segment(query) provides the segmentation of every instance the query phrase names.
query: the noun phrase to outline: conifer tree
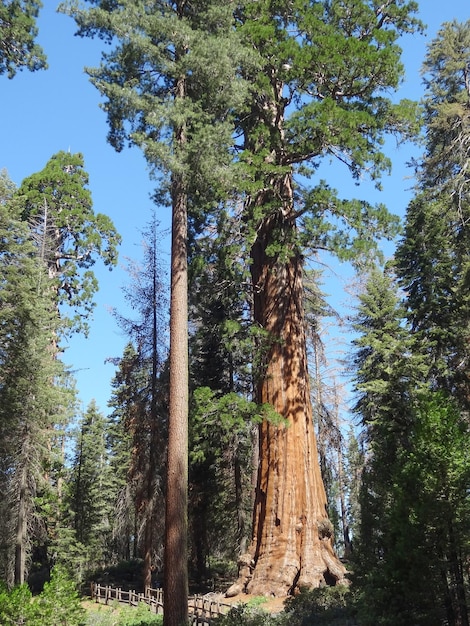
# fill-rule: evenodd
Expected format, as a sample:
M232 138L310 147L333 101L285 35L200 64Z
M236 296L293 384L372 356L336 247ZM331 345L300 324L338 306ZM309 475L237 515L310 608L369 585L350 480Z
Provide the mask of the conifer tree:
M25 68L31 71L47 68L46 58L42 49L36 42L38 31L36 22L42 3L38 0L6 0L0 4L0 25L1 29L0 48L0 75L6 73L9 78L13 78L18 70Z
M239 15L243 34L260 56L260 70L250 73L251 100L239 118L241 161L248 181L244 212L250 255L255 322L267 333L269 349L257 374L256 401L270 404L287 422L287 426L263 423L260 430L260 462L254 514L253 540L238 582L231 591L283 595L301 587L335 583L343 578L345 571L333 551L331 525L326 514L326 496L317 459L316 440L313 434L304 324L302 273L305 250L329 249L339 257L360 263L373 254L376 237L395 235L396 222L382 206L371 206L364 201L342 201L325 182L319 181L310 188L303 187L296 174L313 175L324 156L338 157L357 180L367 170L375 181L390 166L381 149L384 134L406 132L417 111L410 102L392 103L386 91L397 88L403 72L397 40L401 33L413 31L417 25L413 15L417 8L416 2L349 1L343 2L248 3Z
M117 46L104 56L102 66L89 72L95 85L105 97L110 129L109 140L119 150L128 140L142 148L153 172L161 177L162 195L172 205L172 251L171 255L169 424L165 553L165 626L179 626L187 621L187 515L188 381L187 308L187 218L189 205L197 210L217 200L221 188L227 184L227 164L230 158L227 148L231 142L230 113L236 101L240 101L239 86L236 76L239 54L234 45L233 8L229 3L207 2L188 4L181 1L174 3L163 0L149 6L144 2L110 5L106 2L92 2L89 11L72 6L68 9L79 25L79 35L99 35ZM199 158L204 147L204 158Z
M193 330L190 340L191 387L193 391L190 416L190 516L192 563L200 580L206 575L209 556L217 552L232 560L237 560L240 550L245 551L250 532L250 506L252 498L252 457L254 417L258 411L251 401L252 391L252 364L255 342L255 336L251 322L249 284L246 266L242 262L243 243L236 217L227 207L207 221L204 232L194 241L191 254L190 326Z
M20 206L8 192L0 204L1 247L0 252L0 295L1 307L0 331L2 348L0 359L1 446L0 450L2 491L4 495L2 530L6 539L3 565L5 578L20 584L24 582L29 566L28 560L34 536L32 520L37 519L36 498L43 486L50 460L49 452L54 424L62 420L62 412L69 402L67 395L58 383L63 372L63 365L55 359L50 347L59 327L56 307L51 299L47 274L26 226L20 219ZM14 563L14 577L9 567Z
M378 620L390 624L423 624L440 623L429 590L429 569L434 555L423 549L419 527L414 512L414 506L419 507L421 485L409 470L415 457L415 437L422 394L426 391L426 364L415 343L415 339L403 319L404 309L399 301L396 283L391 276L376 269L370 273L365 292L360 296L360 302L354 326L359 335L354 341L355 351L353 360L355 388L357 399L354 409L361 420L365 442L365 455L360 496L360 520L357 528L354 573L364 601L364 623L374 625Z
M143 417L146 413L147 397L143 390L147 389L148 381L147 371L143 368L141 357L130 342L125 348L122 356L117 362L117 370L112 382L112 393L109 405L112 409L109 419L108 442L110 453L110 463L116 486L116 514L113 527L113 535L117 555L123 559L137 558L140 554L139 520L138 493L140 483L145 483L141 469L145 468L147 460L146 427Z
M23 221L24 241L30 246L29 254L36 264L36 292L47 304L37 306L37 311L45 310L51 319L45 322L49 346L41 344L46 362L50 362L50 367L42 369L44 389L49 389L52 396L59 394L64 397L55 400L56 408L51 404L33 442L49 452L49 459L45 453L41 462L43 474L41 489L35 488L36 503L42 509L36 519L42 521L37 527L42 526L38 560L47 568L52 555L47 553L53 544L57 547L63 530L59 526L62 478L52 457L57 455L53 449L60 438L56 429L63 429L70 414L73 395L63 364L57 358L61 349L60 338L68 329L87 331L87 319L93 307L93 297L98 284L91 268L97 257L112 265L116 263L116 247L120 239L108 217L93 213L90 193L87 187L88 176L84 169L82 156L60 152L53 156L42 171L25 179L9 202L15 213L15 219ZM66 302L71 306L75 314L73 318L66 317L63 306ZM32 393L34 398L39 398L41 394ZM20 565L18 571L24 571L24 566ZM51 476L51 467L57 475ZM40 434L46 427L49 432ZM51 512L56 511L55 520ZM30 408L31 416L35 412Z
M141 381L139 410L135 416L132 429L133 447L131 466L133 473L138 469L139 478L134 477L136 489L136 509L138 515L144 564L143 589L150 587L152 572L156 567L154 555L157 551L157 538L161 539L161 517L158 513L158 503L162 498L164 477L167 428L168 421L167 400L168 390L164 367L167 361L167 305L165 275L159 248L161 237L155 215L143 233L143 260L141 264L130 260L128 268L131 282L124 290L125 298L138 317L129 318L114 311L119 324L137 348L138 368L134 375L140 377Z
M68 485L69 512L77 540L82 547L84 561L77 563L78 567L89 569L107 562L107 551L110 543L114 501L114 494L111 489L112 480L107 447L107 422L98 409L95 401L91 401L83 415L79 425Z
M84 168L83 155L60 152L52 156L43 170L26 178L22 183L17 194L23 208L22 216L35 234L40 257L47 267L49 278L52 283L57 306L66 304L75 312L73 317L64 319L73 330L87 332L87 319L93 308L93 297L98 287L96 278L91 268L98 257L111 267L117 263L117 249L120 239L111 221L106 215L93 213L91 193L88 187L88 175ZM61 313L65 316L63 307Z
M418 182L415 196L407 210L405 232L397 251L397 271L407 295L408 316L414 332L420 338L423 351L429 364L429 378L435 388L444 389L457 396L464 407L468 410L470 383L468 376L468 322L470 318L468 291L469 269L469 204L468 183L470 175L468 160L470 90L469 85L470 39L470 22L459 24L454 22L444 24L429 48L423 68L426 90L424 101L425 151L423 158L417 165Z
M426 615L442 616L444 605L448 624L468 624L468 612L462 570L467 555L465 533L461 533L460 522L461 508L468 495L468 486L464 487L466 468L460 457L462 441L467 435L469 399L468 358L468 324L470 311L468 294L469 260L468 252L469 178L468 154L470 22L460 24L454 21L444 24L429 46L423 68L426 90L424 99L425 149L423 157L416 165L417 184L415 196L407 209L405 234L397 249L397 271L406 294L407 313L416 347L426 361L425 380L430 391L422 399L416 415L413 448L406 467L413 468L404 478L404 483L413 494L412 474L419 477L424 488L409 505L420 528L416 534L421 550L420 554L429 579L433 581L435 598L429 598L424 589L419 599L427 603L423 610ZM430 504L433 497L454 504L446 511ZM438 558L431 564L426 558L432 544ZM455 457L448 447L449 439L455 441ZM430 452L425 459L424 447ZM438 528L438 536L430 530Z

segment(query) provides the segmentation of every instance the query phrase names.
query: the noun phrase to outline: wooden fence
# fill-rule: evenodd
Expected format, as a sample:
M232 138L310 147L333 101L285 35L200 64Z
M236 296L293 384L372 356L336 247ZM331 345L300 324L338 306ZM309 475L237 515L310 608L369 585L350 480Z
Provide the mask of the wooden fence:
M91 588L91 596L94 601L98 603L110 604L114 602L124 603L132 606L136 606L142 602L150 606L152 612L158 614L163 614L164 607L163 600L163 591L161 588L155 589L149 587L145 593L139 593L132 590L126 591L119 588L92 583ZM191 626L210 626L212 619L225 614L230 610L231 605L223 603L213 597L210 594L206 596L195 595L188 598L188 609Z

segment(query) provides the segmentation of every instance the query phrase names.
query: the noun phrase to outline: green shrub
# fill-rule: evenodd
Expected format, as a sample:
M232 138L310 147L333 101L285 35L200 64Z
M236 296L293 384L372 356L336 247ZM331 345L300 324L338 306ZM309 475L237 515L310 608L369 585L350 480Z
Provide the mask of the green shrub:
M288 599L285 604L285 611L282 615L282 624L286 626L309 626L314 624L320 626L352 626L356 625L354 601L349 587L342 585L332 587L325 587L309 590L304 590L298 595Z
M85 626L117 626L116 618L115 614L108 610L101 610L99 606L97 609L88 609L86 613L86 617Z
M213 620L214 626L275 626L279 623L277 617L272 616L265 612L255 608L249 607L246 603L238 606L232 607L229 613Z
M83 626L85 613L81 606L80 601L74 582L70 579L62 568L53 568L51 575L51 580L44 585L44 591L33 600L31 592L26 584L15 587L9 591L4 585L0 589L0 625L5 626Z
M151 613L149 606L144 603L140 603L136 608L130 607L126 607L121 613L119 617L118 626L162 626L163 622L163 616Z
M0 623L3 626L20 626L24 624L30 623L32 594L26 584L18 586L9 591L3 583L0 583Z
M31 606L32 612L31 622L27 620L26 624L33 626L83 626L86 613L80 603L80 599L74 582L68 575L63 567L57 566L51 571L51 578L49 582L45 583L44 589L41 593L33 602Z

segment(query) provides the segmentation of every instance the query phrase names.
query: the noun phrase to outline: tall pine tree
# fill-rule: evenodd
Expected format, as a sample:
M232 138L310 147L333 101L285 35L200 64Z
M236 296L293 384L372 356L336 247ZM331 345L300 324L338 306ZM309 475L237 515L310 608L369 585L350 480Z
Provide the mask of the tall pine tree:
M353 328L359 335L354 341L355 350L352 362L357 399L354 410L361 420L366 453L359 498L360 508L360 520L357 529L354 572L356 581L363 594L366 612L363 618L366 623L409 623L420 613L411 611L413 604L422 591L425 581L419 573L421 562L413 560L419 551L414 548L416 534L410 520L411 505L416 489L411 492L404 479L403 466L411 449L419 388L424 388L423 380L426 368L422 358L415 351L414 340L403 320L404 311L400 304L396 283L390 275L375 268L369 276L364 293L360 295L358 311ZM423 583L419 585L410 583L415 578Z
M114 494L112 490L112 478L107 446L107 421L96 405L96 401L91 401L79 422L68 486L68 508L77 541L83 548L83 561L76 565L82 568L82 576L85 571L109 562L108 547L111 542L111 532L114 513Z
M2 490L5 496L2 508L2 532L6 540L3 566L5 578L16 583L24 582L29 566L33 541L41 532L36 499L47 478L55 424L62 421L63 412L69 401L67 395L59 383L64 370L51 348L59 328L59 319L51 294L50 281L29 230L20 219L21 207L7 191L0 203L0 227L2 231L0 255L0 333L1 337L0 376L1 415L0 426L2 431L0 456ZM14 564L14 572L9 568Z
M462 406L469 410L470 382L468 378L470 304L468 295L469 271L469 248L470 244L468 222L470 214L468 147L470 112L469 68L470 58L470 22L459 24L454 22L443 25L436 38L430 45L423 68L426 90L424 101L425 153L417 168L418 183L415 197L407 209L405 234L397 249L397 271L407 295L408 314L413 330L419 337L430 368L429 377L435 388L444 389L457 396Z
M128 1L116 6L105 2L92 2L89 10L70 8L82 35L99 35L116 44L113 50L104 56L101 67L90 71L94 83L105 97L110 127L109 141L120 150L128 139L142 148L152 169L162 180L163 194L172 205L172 242L171 265L169 432L166 513L165 626L178 626L187 621L186 597L188 592L187 565L188 383L187 306L187 225L188 201L197 209L212 203L227 182L228 147L231 142L230 110L240 98L236 73L238 52L234 45L233 8L229 3L211 2L186 3L182 1L149 3L139 0L137 4ZM204 146L204 158L199 157Z

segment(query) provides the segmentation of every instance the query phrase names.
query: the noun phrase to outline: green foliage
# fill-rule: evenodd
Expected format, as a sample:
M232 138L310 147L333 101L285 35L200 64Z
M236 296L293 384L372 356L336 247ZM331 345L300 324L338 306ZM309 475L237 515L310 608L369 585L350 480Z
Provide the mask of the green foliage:
M113 512L116 496L107 448L107 422L104 417L98 410L95 402L91 401L78 426L74 453L70 469L65 497L67 513L67 520L74 531L76 540L75 553L61 554L59 558L62 562L71 564L78 580L82 580L86 570L108 559L109 551L108 545L111 541Z
M326 587L309 590L305 589L298 595L287 599L285 606L285 612L280 616L281 622L287 626L307 626L311 624L329 626L348 626L354 623L355 611L353 595L349 588L343 585L332 587Z
M231 608L227 615L219 617L213 620L214 626L276 626L277 622L276 618L271 616L267 613L257 608L250 607L246 604L242 604Z
M117 310L113 314L131 342L126 346L123 356L114 362L119 365L113 384L113 396L110 404L114 409L111 415L108 437L114 474L113 479L117 488L116 506L118 514L114 516L113 533L120 558L129 558L132 543L134 557L138 555L144 557L143 586L150 585L151 569L161 556L163 528L163 517L159 512L159 504L164 476L165 451L168 414L167 392L168 388L168 372L166 368L168 328L165 271L161 259L160 246L162 235L155 214L142 233L143 260L139 262L130 261L127 268L131 281L124 289L124 296L133 312L132 318L121 315ZM135 524L139 530L136 537Z
M426 391L428 367L420 353L421 346L401 319L401 311L390 278L376 272L371 274L366 291L362 296L356 327L362 333L355 341L356 388L359 398L355 408L363 421L368 455L363 472L360 496L361 519L355 544L354 580L360 590L358 605L362 623L404 625L411 623L429 626L442 623L445 606L462 607L463 583L456 555L465 553L468 538L459 520L467 515L468 463L464 458L468 429L456 406L439 393Z
M161 626L163 623L163 616L152 614L148 605L141 603L136 607L126 607L119 615L119 620L117 623L118 626Z
M470 96L468 89L468 65L470 57L470 21L459 23L455 20L443 24L434 40L429 44L422 70L426 92L424 100L424 119L427 129L423 165L418 172L421 185L427 186L432 196L442 195L447 204L456 206L460 201L465 201L465 182L468 178L468 165L465 155L465 150L461 150L462 142L468 134L468 121L469 117L468 104Z
M137 607L120 607L112 611L107 607L99 607L87 610L84 626L162 626L163 622L163 616L150 613L148 606L142 603Z
M193 462L204 461L208 454L212 453L223 445L237 433L239 437L246 437L252 424L260 423L262 419L273 414L273 419L280 420L279 415L266 407L261 407L255 403L235 393L226 394L220 397L217 393L206 387L201 387L194 391L193 432L191 454Z
M377 7L368 2L324 3L305 4L299 1L282 8L275 3L259 2L244 8L241 27L243 33L260 55L260 67L251 80L254 97L240 115L239 124L243 137L241 163L247 182L246 191L253 200L259 192L260 198L246 205L249 238L254 240L261 220L277 213L288 200L282 181L291 174L302 176L302 180L296 180L296 208L288 207L300 220L298 244L307 250L329 249L342 260L350 260L358 266L369 261L377 251L376 238L393 238L398 232L398 220L380 204L373 206L362 200L343 199L323 180L306 187L306 178L311 179L325 156L337 155L357 181L367 172L377 184L382 173L388 171L390 163L382 151L385 134L392 133L407 139L419 129L417 105L408 101L393 103L387 96L387 90L397 88L403 72L397 41L401 33L420 30L421 26L414 14L417 10L417 2L389 3ZM268 243L266 251L271 257L285 257L292 242L285 224Z
M191 516L194 539L195 564L201 577L204 573L207 558L214 555L236 560L240 544L248 534L249 528L247 521L249 517L251 480L250 474L253 424L260 420L260 407L234 392L222 396L207 387L200 387L194 391L190 427L190 459L191 465L190 478L192 502Z
M0 583L0 623L5 626L20 626L30 623L32 595L27 585L23 584L15 587L9 591L3 583Z
M112 5L106 2L90 2L91 7L82 7L72 2L64 2L60 9L72 15L77 22L79 35L98 36L116 45L104 55L101 68L86 68L95 85L104 97L110 130L108 137L111 144L120 151L128 141L141 147L151 168L164 179L159 200L168 200L169 185L166 176L169 172L183 177L190 202L190 212L196 217L202 207L213 206L233 183L233 172L227 167L231 159L228 149L232 142L231 110L243 100L245 92L238 72L241 52L234 24L233 7L225 2L203 2L179 7L165 0L160 0L150 13L144 1L139 0L138 4L126 2ZM176 149L173 140L173 129L185 127L185 142ZM174 98L175 85L182 80L185 87L185 98ZM200 158L202 145L205 158Z
M468 409L468 390L470 383L467 366L469 333L470 305L468 294L470 237L467 222L470 206L466 190L470 173L466 151L461 149L469 140L469 118L468 64L470 60L470 21L460 24L454 21L444 24L429 46L423 69L426 87L424 102L424 121L426 125L425 152L417 168L418 183L415 197L407 208L405 234L397 249L397 271L407 295L408 317L419 340L429 366L428 377L433 385L457 396L462 404Z
M61 567L55 567L51 573L51 580L45 584L43 592L33 600L30 590L26 584L14 587L10 592L3 585L0 589L0 623L4 626L80 626L85 625L84 616L85 612L80 603L80 599L74 583Z
M414 343L407 327L403 323L404 312L398 298L397 288L393 277L388 271L382 272L376 268L370 271L364 292L359 297L358 313L354 321L354 330L360 334L353 342L355 349L351 362L355 375L355 388L357 400L354 410L359 414L371 440L371 444L378 455L387 454L393 455L391 446L398 445L407 437L407 422L406 415L412 401L412 392L419 381L424 379L426 368L423 361L414 349Z
M31 625L43 626L82 626L84 623L84 610L80 603L80 598L76 588L75 584L62 567L57 566L52 569L50 582L46 583L43 591L34 601L32 607L32 618Z
M459 24L455 21L444 24L429 46L423 69L426 87L423 117L426 127L424 156L418 164L416 196L408 206L404 236L396 253L397 273L406 294L407 315L415 341L414 351L423 355L426 364L425 377L429 392L420 394L414 408L408 446L401 454L401 471L397 475L390 496L395 505L395 514L387 531L394 540L394 553L390 547L381 569L385 574L381 596L375 594L373 602L385 609L391 598L383 588L387 582L395 598L402 597L400 604L406 608L401 613L398 606L394 606L395 624L413 622L417 624L464 623L468 621L468 609L463 571L469 554L468 535L460 520L468 514L468 465L464 457L464 449L468 442L468 418L470 379L468 372L470 303L468 294L470 238L467 223L470 207L466 190L469 176L468 158L462 146L468 144L469 113L468 68L470 57L470 22ZM405 560L416 563L420 577L411 575L406 586ZM372 479L369 489L371 493L376 488ZM404 518L407 529L403 532Z
M24 68L32 71L47 68L46 58L42 49L35 41L38 32L36 20L43 3L39 0L4 0L0 5L0 22L2 35L0 41L0 75L7 72L9 78L14 77L17 71Z
M98 257L111 267L117 263L117 247L121 240L108 216L93 213L91 194L88 188L88 175L84 168L83 155L60 152L51 157L43 170L26 178L17 192L18 201L22 207L22 216L34 233L40 257L48 269L49 275L55 282L55 292L57 306L65 304L75 311L74 317L68 321L70 328L87 331L86 319L93 309L93 297L98 287L95 275L90 269Z
M19 206L7 183L4 187L4 199L0 204L0 341L2 348L0 355L0 472L1 490L5 497L5 506L1 511L1 525L4 536L0 565L5 580L13 582L11 568L15 566L15 583L23 582L26 569L26 555L31 554L33 541L46 542L46 526L49 531L55 522L46 514L45 500L61 462L56 452L52 452L57 441L61 439L60 428L67 420L73 400L73 386L61 361L54 358L54 347L60 325L55 305L51 297L51 283L27 225L19 220ZM19 539L15 555L10 533L15 530ZM51 477L51 485L46 485L44 479L46 472Z
M369 539L369 543L361 545L355 570L360 591L358 605L362 624L373 624L439 626L447 618L461 610L466 611L463 575L459 560L468 548L468 529L463 521L468 516L468 492L470 481L468 454L468 424L462 418L453 402L440 393L427 392L419 396L409 431L407 446L397 450L398 459L395 467L389 468L391 481L387 484L372 464L365 476L364 489L368 494L368 500L362 501L362 540ZM373 515L377 526L376 539L371 541L366 529Z

